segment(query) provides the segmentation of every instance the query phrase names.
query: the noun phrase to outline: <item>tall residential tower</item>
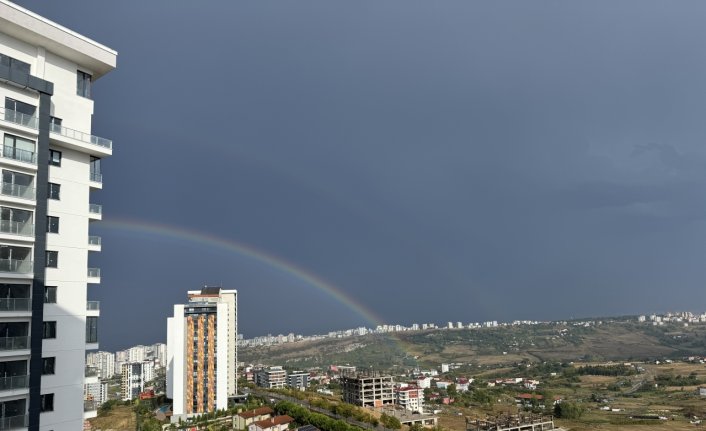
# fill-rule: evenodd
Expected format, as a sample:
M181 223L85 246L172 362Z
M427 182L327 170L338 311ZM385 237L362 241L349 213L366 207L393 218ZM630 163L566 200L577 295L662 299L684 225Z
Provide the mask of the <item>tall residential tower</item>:
M90 222L101 219L101 206L91 201L91 192L102 187L101 160L112 153L112 141L91 134L94 103L91 97L91 86L99 78L115 68L117 52L5 0L0 0L0 133L1 137L0 164L0 342L0 429L25 428L32 430L79 430L85 418L95 416L95 403L84 403L84 382L93 380L84 371L86 350L98 348L97 329L99 303L87 300L87 284L100 283L100 269L89 267L89 252L101 251L101 240L90 233Z
M173 399L173 421L192 415L227 408L228 398L237 395L237 290L224 290L219 287L205 287L199 291L188 291L188 303L174 305L174 317L168 318L167 329L167 396Z

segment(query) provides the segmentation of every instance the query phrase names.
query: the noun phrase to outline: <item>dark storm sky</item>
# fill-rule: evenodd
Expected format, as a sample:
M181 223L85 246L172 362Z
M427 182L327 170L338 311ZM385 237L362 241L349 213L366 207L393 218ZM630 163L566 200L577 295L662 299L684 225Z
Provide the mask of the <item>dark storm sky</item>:
M675 310L705 310L706 264L706 3L650 1L531 2L409 1L27 1L19 4L119 51L118 69L96 82L94 134L114 139L114 155L104 163L104 190L93 194L93 201L104 204L105 220L132 220L196 231L253 246L321 276L390 323L566 318ZM240 330L247 336L294 331L309 333L371 324L349 308L309 284L254 259L195 242L96 225L91 233L103 235L103 251L90 259L103 270L103 284L89 288L90 298L101 300L101 347L109 350L166 339L166 316L187 290L213 283L240 290Z

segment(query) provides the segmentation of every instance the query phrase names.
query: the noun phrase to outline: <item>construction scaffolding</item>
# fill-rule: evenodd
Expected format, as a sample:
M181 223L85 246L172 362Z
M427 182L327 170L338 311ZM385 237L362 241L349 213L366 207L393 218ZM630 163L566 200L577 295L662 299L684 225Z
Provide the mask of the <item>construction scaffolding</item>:
M505 414L482 419L466 417L466 431L539 431L552 430L556 429L553 420L553 416L537 414L524 414L510 415Z

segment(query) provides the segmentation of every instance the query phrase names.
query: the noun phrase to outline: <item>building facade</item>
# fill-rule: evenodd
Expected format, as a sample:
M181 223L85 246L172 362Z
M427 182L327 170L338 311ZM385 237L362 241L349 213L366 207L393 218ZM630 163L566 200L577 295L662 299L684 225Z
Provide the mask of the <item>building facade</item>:
M89 267L89 252L101 251L101 238L91 235L90 223L102 218L102 207L91 200L91 192L102 187L101 161L112 153L112 141L91 134L94 105L90 88L96 80L115 68L117 56L115 51L5 0L0 0L0 131L2 147L0 151L0 313L0 367L5 374L0 388L0 428L27 428L31 430L81 430L85 418L96 416L92 405L84 405L85 351L98 348L99 303L88 300L88 284L100 283L100 269Z
M395 389L396 404L405 409L414 412L423 413L424 405L424 390L416 386L406 385L398 385Z
M341 376L341 381L343 393L343 401L352 404L365 407L381 407L384 405L393 404L395 399L393 378L391 376L374 374L369 374L345 375Z
M111 379L115 374L115 354L111 352L101 351L97 352L91 352L86 355L86 363L87 367L92 367L98 370L100 379Z
M139 362L133 362L123 363L121 367L121 398L125 401L134 399L138 397L140 393L144 391L147 383L154 379L154 365L152 361L143 361Z
M237 348L236 344L237 324L237 290L225 290L218 287L205 287L199 291L188 291L188 303L174 305L174 316L167 319L167 396L173 400L173 422L186 416L227 408L228 398L237 395Z
M287 386L291 388L301 390L305 390L309 385L309 372L304 372L299 371L293 372L288 374L286 378L287 382Z
M258 370L255 374L255 384L260 387L274 389L285 388L287 385L287 372L280 366L272 366L274 367L265 368Z

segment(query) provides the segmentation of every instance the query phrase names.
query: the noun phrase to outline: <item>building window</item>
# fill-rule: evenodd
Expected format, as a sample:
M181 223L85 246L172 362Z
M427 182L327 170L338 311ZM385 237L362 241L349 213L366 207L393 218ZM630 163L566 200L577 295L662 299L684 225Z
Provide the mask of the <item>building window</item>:
M53 183L49 183L48 192L48 198L50 199L59 200L60 198L60 184Z
M41 395L41 412L46 412L53 411L54 409L54 395L53 393L51 394L45 394Z
M52 116L50 116L50 131L57 133L61 133L62 119Z
M98 322L98 317L94 317L88 316L90 317L86 317L86 343L98 343L98 328L97 330Z
M61 165L62 153L59 151L50 149L49 152L49 165L56 166L60 167Z
M58 251L46 251L46 267L51 268L57 268L58 266Z
M36 163L35 151L35 145L34 141L8 134L5 134L3 144L3 149L2 156L8 158L28 163Z
M83 72L79 70L77 73L77 95L88 98L92 97L90 93L91 87L91 80L92 76L90 74Z
M43 322L43 339L52 339L56 338L56 321L51 321L47 322Z
M4 54L0 54L0 65L7 67L11 69L21 71L27 74L30 74L30 64L26 63Z
M42 375L51 375L55 374L55 357L49 357L45 358L42 358Z
M44 303L56 303L57 301L57 287L55 286L45 286L44 289Z
M47 216L47 233L59 233L59 217L53 216Z

